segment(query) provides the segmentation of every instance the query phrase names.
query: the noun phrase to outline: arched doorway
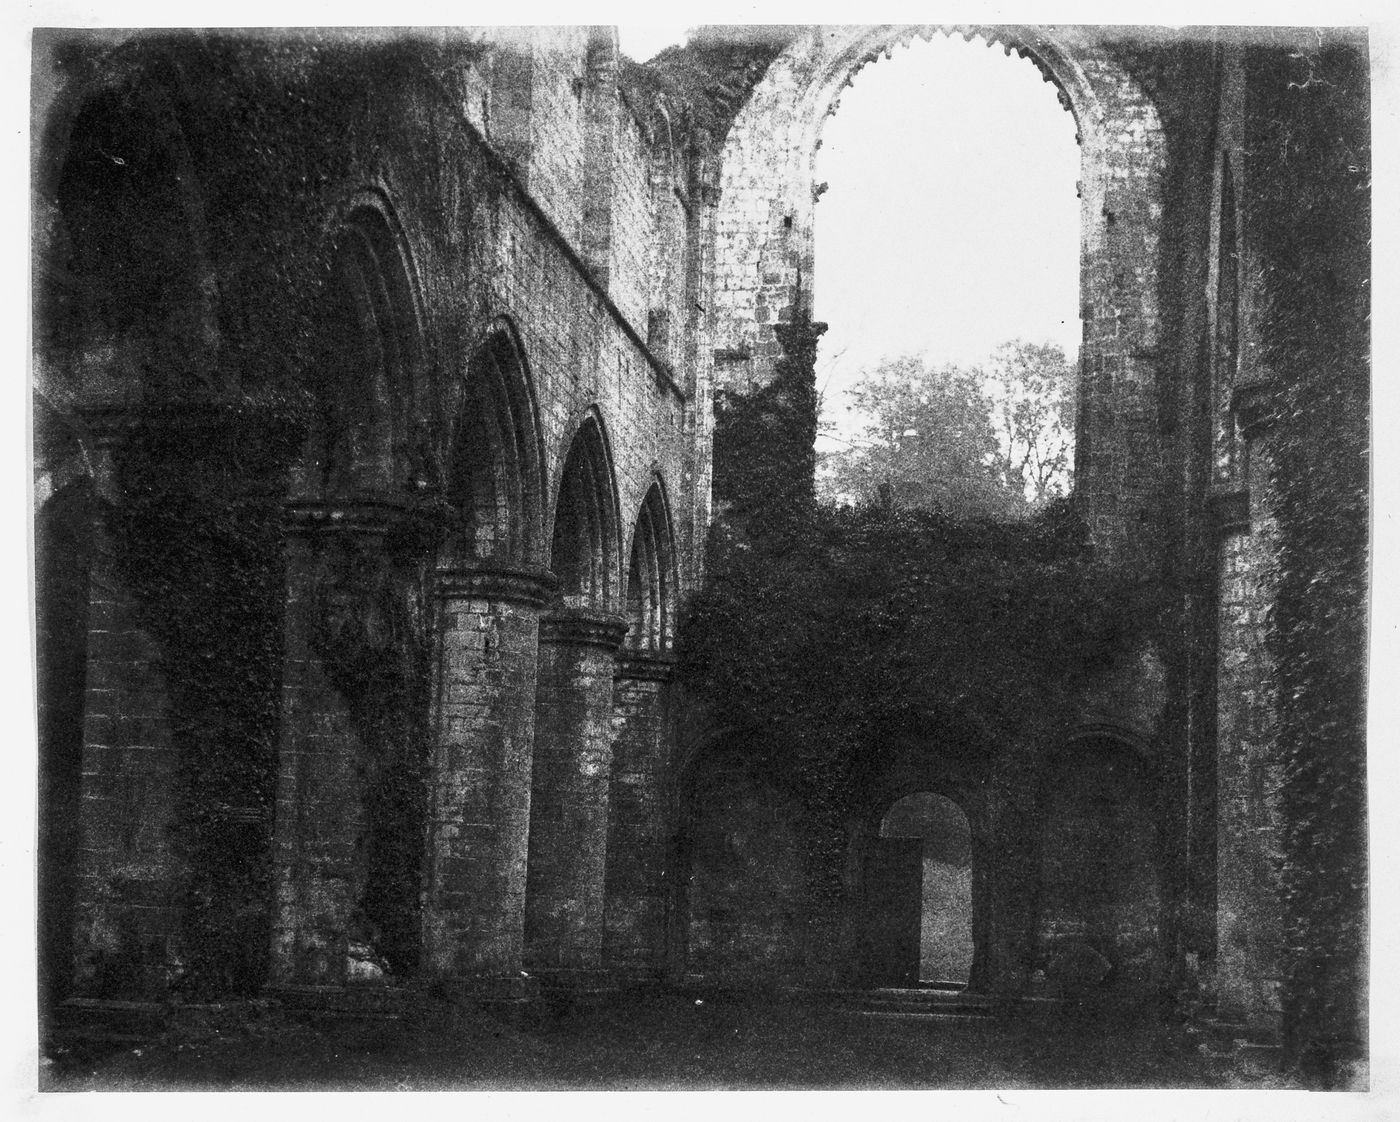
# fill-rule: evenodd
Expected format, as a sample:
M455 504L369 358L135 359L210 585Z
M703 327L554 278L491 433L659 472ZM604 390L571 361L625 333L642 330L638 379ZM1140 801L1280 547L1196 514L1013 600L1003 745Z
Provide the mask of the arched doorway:
M971 832L968 816L953 799L928 791L916 791L900 798L885 812L866 852L863 884L867 934L863 942L865 981L878 985L924 985L961 988L969 983L974 951L972 895Z

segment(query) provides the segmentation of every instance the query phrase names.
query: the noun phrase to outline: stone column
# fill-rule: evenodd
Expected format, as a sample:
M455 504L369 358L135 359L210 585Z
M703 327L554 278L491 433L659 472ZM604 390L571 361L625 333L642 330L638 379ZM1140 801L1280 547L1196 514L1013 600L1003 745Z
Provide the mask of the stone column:
M560 610L541 620L536 734L530 813L528 890L526 905L527 961L537 966L591 970L601 966L604 923L604 880L608 827L608 797L612 767L614 654L626 630L626 622L616 615L584 610Z
M604 917L604 963L610 969L657 975L664 959L666 886L663 876L667 849L665 779L669 753L667 687L673 668L672 657L652 652L624 651L615 661L613 716L615 733L609 794Z
M425 968L429 974L457 979L518 973L522 961L533 754L539 614L551 591L552 578L538 570L463 570L439 573L438 592L441 612L433 753L429 783L428 857L424 905Z
M356 840L364 835L363 809L356 769L358 738L345 701L334 687L313 648L317 583L321 557L332 535L347 534L370 539L383 536L385 521L370 512L332 504L298 503L287 506L286 587L282 701L273 851L275 896L270 980L273 985L342 985L346 980L348 926L360 892Z
M172 836L179 812L177 751L172 739L167 685L160 668L161 648L146 628L140 607L126 586L118 556L120 544L98 518L94 528L94 546L89 582L89 607L80 790L80 833L75 894L74 976L78 994L130 997L158 995L176 975L182 955L184 861ZM111 454L115 431L100 431L94 475L99 494L115 497Z

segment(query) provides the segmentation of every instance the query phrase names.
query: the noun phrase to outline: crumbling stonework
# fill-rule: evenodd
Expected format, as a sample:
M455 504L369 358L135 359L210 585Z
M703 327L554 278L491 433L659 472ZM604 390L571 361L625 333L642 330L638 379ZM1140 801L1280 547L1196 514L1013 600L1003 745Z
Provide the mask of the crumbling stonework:
M1278 684L1268 641L1278 561L1268 340L1255 166L1270 140L1245 136L1251 97L1293 41L1105 28L985 27L978 32L1037 67L1076 121L1081 149L1081 318L1075 507L1098 549L1142 590L1139 625L1111 664L1085 668L1075 723L1044 744L1024 782L935 742L868 745L868 799L841 809L848 844L822 897L799 804L750 767L719 715L687 701L673 664L685 599L701 587L713 478L739 479L746 465L714 462L716 392L735 399L812 360L816 147L843 88L882 49L940 29L886 26L703 32L644 67L623 58L609 28L499 29L399 36L43 35L36 41L35 354L44 967L48 994L131 998L221 992L317 993L430 982L485 997L528 993L521 968L550 978L839 981L870 929L859 916L880 817L905 793L951 791L971 825L973 988L1032 993L1073 941L1118 998L1177 992L1196 963L1219 1013L1266 1037L1280 1033L1283 933L1309 901L1279 891L1282 800ZM811 494L802 478L770 492Z

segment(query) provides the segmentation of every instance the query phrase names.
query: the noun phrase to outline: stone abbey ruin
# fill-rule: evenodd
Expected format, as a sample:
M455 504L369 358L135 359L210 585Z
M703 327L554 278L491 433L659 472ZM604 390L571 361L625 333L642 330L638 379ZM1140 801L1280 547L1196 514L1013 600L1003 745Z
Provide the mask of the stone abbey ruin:
M930 852L965 897L964 950L933 968L1008 1004L1033 996L1197 1008L1302 1065L1364 1055L1367 1034L1365 714L1369 498L1369 85L1366 35L1337 29L820 26L704 29L643 65L622 56L612 28L305 33L39 32L35 38L33 212L35 522L40 796L39 967L45 1018L108 1004L269 997L306 1008L452 998L502 1007L555 995L688 983L818 988L916 984ZM688 627L719 567L762 555L777 569L811 499L814 225L813 156L837 96L864 64L913 35L973 33L1037 66L1074 120L1081 150L1081 321L1074 492L1060 516L1131 605L1089 657L1060 654L1054 713L1003 734L955 699L878 715L862 702L839 784L764 746L764 725L693 666ZM707 650L788 650L782 619L708 612ZM831 689L794 707L789 728L831 729L850 668L821 659ZM891 809L917 794L925 825L889 829ZM924 631L978 630L938 615Z

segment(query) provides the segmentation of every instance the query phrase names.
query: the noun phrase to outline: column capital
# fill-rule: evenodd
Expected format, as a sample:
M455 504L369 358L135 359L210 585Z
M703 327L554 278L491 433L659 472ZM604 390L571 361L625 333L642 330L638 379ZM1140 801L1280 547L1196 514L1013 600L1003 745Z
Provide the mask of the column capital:
M404 501L395 498L363 496L323 500L291 500L283 504L283 519L290 530L307 534L349 532L382 534L411 518L414 513Z
M1250 505L1250 496L1247 488L1235 488L1233 489L1212 489L1207 498L1207 505L1212 526L1219 536L1242 532L1248 533L1251 528Z
M676 662L674 655L668 652L623 648L616 656L615 677L634 680L667 681L673 676Z
M1276 418L1276 405L1274 387L1266 383L1253 383L1239 386L1232 392L1230 406L1234 414L1242 436L1248 441L1263 435L1271 427Z
M462 568L440 569L437 574L436 595L441 599L462 599L475 598L514 603L532 607L543 607L550 599L558 583L557 578L547 570L523 567L498 566L489 568Z
M613 613L582 609L554 610L540 619L540 643L580 646L598 646L613 652L618 648L628 628L628 623L624 618Z

